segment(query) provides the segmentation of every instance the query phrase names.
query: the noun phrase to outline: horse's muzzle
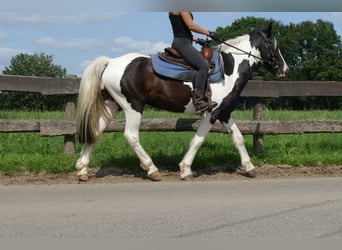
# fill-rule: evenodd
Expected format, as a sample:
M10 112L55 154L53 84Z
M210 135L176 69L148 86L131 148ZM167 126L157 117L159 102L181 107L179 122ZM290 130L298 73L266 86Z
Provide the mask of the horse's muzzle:
M281 78L286 77L286 73L288 72L289 68L286 64L285 64L282 69L278 68L278 71L277 76Z

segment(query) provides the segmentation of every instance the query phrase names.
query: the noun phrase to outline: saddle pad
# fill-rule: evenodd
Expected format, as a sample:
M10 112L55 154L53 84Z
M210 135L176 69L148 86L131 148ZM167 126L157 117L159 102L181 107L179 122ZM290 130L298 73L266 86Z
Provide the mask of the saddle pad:
M157 54L155 54L151 55L153 69L157 74L170 78L178 80L192 82L197 72L196 70L192 69L185 68L185 67L168 62L160 58ZM218 53L217 50L214 50L213 57L216 66L214 71L209 77L210 82L213 83L220 81L224 76L223 72L222 63Z

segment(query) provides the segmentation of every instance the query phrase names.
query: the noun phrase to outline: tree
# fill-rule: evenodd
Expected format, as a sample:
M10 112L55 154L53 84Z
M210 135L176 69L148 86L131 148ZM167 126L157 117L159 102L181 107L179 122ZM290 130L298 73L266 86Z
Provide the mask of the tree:
M342 80L341 61L341 41L334 28L332 23L319 20L315 23L306 21L296 25L290 24L289 32L285 33L284 36L287 36L286 42L290 42L291 46L287 47L288 53L286 58L291 64L292 72L289 72L291 79L302 80L334 80L338 81Z
M47 77L51 77L60 78L64 77L66 73L66 69L59 66L53 64L53 56L47 55L44 53L39 53L41 54L36 53L32 55L21 53L13 57L12 57L10 66L4 68L3 74L16 75L28 76Z
M9 67L5 67L3 74L14 75L29 76L63 78L66 74L66 69L58 65L53 64L53 56L47 55L44 53L29 55L30 54L21 53L11 58ZM6 110L45 110L59 110L63 109L66 102L65 100L65 96L43 96L39 94L31 93L1 93L1 109Z
M220 36L223 40L234 38L241 35L248 34L253 31L261 30L261 29L265 28L270 21L275 21L271 19L259 18L257 18L249 16L250 17L245 17L235 20L230 26L224 27L219 27L215 30Z

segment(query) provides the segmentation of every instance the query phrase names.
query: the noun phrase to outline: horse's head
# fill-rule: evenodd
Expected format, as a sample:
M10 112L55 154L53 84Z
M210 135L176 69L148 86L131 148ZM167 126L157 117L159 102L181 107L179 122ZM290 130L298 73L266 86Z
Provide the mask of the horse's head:
M267 28L259 32L253 33L255 34L251 36L251 40L260 51L260 54L266 68L279 77L285 77L286 73L289 69L286 63L278 46L277 40L275 38L272 34L272 23L270 23Z

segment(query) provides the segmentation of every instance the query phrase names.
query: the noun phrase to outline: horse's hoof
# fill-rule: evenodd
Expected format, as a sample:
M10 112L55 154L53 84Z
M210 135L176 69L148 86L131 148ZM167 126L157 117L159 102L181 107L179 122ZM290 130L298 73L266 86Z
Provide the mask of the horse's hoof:
M187 182L191 182L193 180L193 176L191 175L190 175L183 177L182 180Z
M156 171L154 172L148 176L150 180L151 179L153 181L160 181L161 180L161 176L159 171Z
M78 178L79 181L82 182L87 182L88 180L88 175L79 175Z
M252 178L256 178L256 171L254 168L253 170L246 172L245 176L246 174L246 177Z

